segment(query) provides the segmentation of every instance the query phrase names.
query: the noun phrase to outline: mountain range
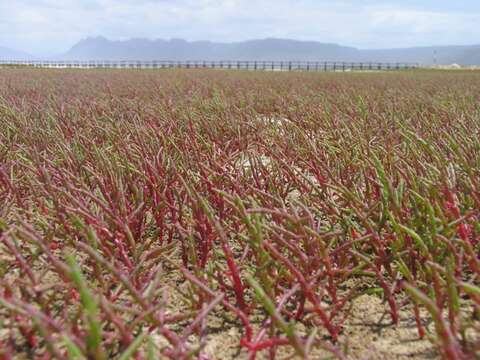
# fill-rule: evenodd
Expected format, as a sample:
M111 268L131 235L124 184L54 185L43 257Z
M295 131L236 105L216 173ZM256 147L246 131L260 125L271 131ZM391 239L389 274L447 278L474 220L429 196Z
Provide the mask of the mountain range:
M55 60L280 60L303 61L388 62L414 62L426 65L441 64L480 65L480 45L460 46L441 46L367 50L327 43L271 38L228 43L201 41L190 42L182 39L161 40L135 39L120 41L115 41L102 37L90 37L80 41ZM27 54L0 47L0 58L33 58Z
M3 59L28 60L33 59L33 56L24 52L5 47L0 46L0 60Z

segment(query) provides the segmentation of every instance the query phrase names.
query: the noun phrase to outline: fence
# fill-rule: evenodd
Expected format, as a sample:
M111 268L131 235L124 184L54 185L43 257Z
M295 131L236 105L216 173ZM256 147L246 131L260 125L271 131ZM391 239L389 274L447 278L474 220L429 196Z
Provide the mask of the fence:
M261 70L266 71L363 71L398 70L415 69L419 67L419 63L391 63L369 62L332 62L326 61L322 62L304 61L194 61L100 61L32 61L10 60L0 60L0 66L26 66L46 68L80 68L84 69L95 68L138 69L158 69L173 68L196 69L202 68L215 69Z

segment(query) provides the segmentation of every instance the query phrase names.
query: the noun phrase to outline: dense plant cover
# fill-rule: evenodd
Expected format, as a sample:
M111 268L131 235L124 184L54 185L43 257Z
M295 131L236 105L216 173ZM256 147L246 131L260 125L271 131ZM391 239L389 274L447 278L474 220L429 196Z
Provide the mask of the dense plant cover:
M99 359L213 358L222 357L208 351L210 334L227 329L238 332L236 355L247 358L322 357L351 358L345 331L356 299L367 294L386 303L389 326L395 327L403 313L415 318L418 338L429 338L438 355L450 359L472 358L480 355L480 211L480 73L417 72L358 74L294 74L211 71L67 71L4 69L0 71L0 360L17 357Z

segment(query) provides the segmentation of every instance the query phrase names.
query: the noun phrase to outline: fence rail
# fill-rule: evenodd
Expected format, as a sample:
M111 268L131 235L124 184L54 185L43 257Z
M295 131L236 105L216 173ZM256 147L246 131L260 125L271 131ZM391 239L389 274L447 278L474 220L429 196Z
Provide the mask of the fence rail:
M34 61L10 60L0 60L0 66L27 66L45 68L80 68L84 69L93 68L138 69L157 69L174 68L197 69L199 68L222 69L254 70L275 71L365 71L417 69L419 67L419 63L392 63L370 62L337 62L325 61L321 62L307 61L234 61L230 60L222 61L154 61L114 61L110 60L102 61Z

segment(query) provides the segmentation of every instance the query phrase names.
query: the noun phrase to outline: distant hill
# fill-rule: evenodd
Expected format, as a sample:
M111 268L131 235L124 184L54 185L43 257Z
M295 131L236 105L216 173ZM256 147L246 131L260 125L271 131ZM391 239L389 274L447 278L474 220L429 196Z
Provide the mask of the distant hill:
M477 46L472 46L465 49L462 54L462 58L458 61L459 64L474 65L480 65L480 45L475 45Z
M222 60L281 60L304 61L334 61L357 62L412 62L431 66L434 62L434 56L438 65L458 64L466 66L471 65L480 65L480 45L462 46L446 46L367 50L327 43L271 38L239 42L223 43L204 41L197 41L191 42L180 39L165 40L133 39L122 41L114 41L101 37L91 37L80 41L64 54L60 56L56 56L54 60ZM0 60L27 60L34 58L29 54L0 46Z
M235 43L216 43L208 41L187 42L181 39L163 40L133 39L125 41L111 41L102 37L84 39L71 48L65 55L65 59L123 60L240 60L318 60L320 55L322 59L339 61L346 58L351 58L358 50L333 44L327 44L315 42L306 42L276 39L254 40Z
M433 65L435 57L437 64L445 65L450 64L458 64L466 66L473 65L480 65L480 46L476 45L470 46L445 46L427 47L405 48L392 49L372 50L362 50L362 60L377 59L384 62L416 62L427 65Z
M30 54L12 49L0 46L0 60L29 60L33 58Z
M112 41L102 37L95 37L82 40L70 49L62 58L70 60L282 60L315 61L416 62L427 65L434 63L434 53L436 53L437 64L448 64L457 63L463 65L480 65L480 45L466 46L448 46L389 49L365 50L333 44L310 41L301 41L271 38L230 43L218 43L207 41L190 42L180 39L164 40L134 39L123 41Z

